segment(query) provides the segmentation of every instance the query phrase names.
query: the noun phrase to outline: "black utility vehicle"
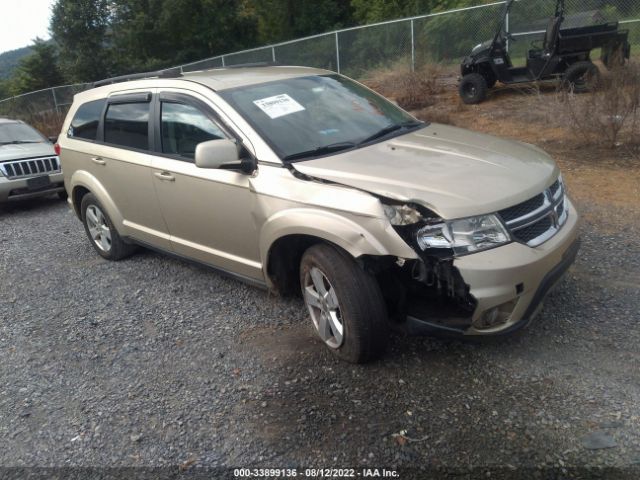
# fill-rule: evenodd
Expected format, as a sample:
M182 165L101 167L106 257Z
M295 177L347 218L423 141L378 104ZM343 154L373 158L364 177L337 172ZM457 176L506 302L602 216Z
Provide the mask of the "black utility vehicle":
M618 22L614 22L584 27L562 29L565 7L565 0L557 0L554 16L550 18L541 46L532 44L532 48L528 51L526 67L513 67L507 49L507 41L516 41L515 37L506 31L506 17L515 0L509 0L506 4L498 30L494 38L475 47L463 61L461 67L462 78L459 87L459 92L463 101L468 104L480 103L485 99L488 91L498 81L504 84L511 84L545 80L560 79L566 87L572 88L577 92L587 92L599 79L599 70L591 60L590 54L593 49L601 48L601 59L606 68L623 62L630 57L630 45L628 41L628 30L618 30Z

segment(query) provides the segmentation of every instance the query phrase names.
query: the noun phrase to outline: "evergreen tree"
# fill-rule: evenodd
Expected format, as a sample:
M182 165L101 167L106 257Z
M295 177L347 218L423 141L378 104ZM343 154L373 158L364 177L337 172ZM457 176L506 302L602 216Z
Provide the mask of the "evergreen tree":
M83 82L92 81L107 77L111 72L110 51L107 36L110 14L110 6L108 0L57 0L53 7L50 28L54 40L60 47L60 67L67 80L71 82Z
M14 95L60 85L63 83L63 77L59 70L57 50L55 46L50 42L46 42L37 37L31 47L33 53L21 60L19 66L10 83L10 90Z

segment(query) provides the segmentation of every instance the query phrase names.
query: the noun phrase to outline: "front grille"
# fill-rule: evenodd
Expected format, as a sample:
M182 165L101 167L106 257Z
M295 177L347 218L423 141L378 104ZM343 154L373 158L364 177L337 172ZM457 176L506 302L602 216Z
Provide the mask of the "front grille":
M7 178L12 179L28 177L59 172L60 170L60 163L57 156L50 157L45 157L19 160L0 163L0 170Z
M544 203L544 194L541 193L532 198L512 207L502 210L500 213L505 221L513 220L521 217L532 211L533 211L541 207Z
M527 243L539 237L549 230L552 226L552 220L548 217L546 217L533 224L513 232L515 237L523 243Z
M568 214L565 204L565 191L562 179L558 178L547 190L526 201L498 212L502 218L514 239L532 247L540 245L556 234L566 221Z

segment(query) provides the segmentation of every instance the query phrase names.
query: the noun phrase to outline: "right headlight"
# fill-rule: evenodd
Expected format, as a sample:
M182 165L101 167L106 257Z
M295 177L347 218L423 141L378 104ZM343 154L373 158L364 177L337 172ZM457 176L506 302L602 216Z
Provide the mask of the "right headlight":
M416 230L416 241L420 249L424 251L431 249L451 249L457 255L472 253L496 247L510 242L511 240L508 232L500 220L493 214L488 214L460 219L427 224Z

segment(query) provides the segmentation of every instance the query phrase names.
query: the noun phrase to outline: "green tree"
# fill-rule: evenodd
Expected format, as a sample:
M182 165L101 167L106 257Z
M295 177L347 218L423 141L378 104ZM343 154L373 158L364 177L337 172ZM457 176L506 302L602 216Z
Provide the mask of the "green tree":
M277 42L315 34L341 28L353 24L353 18L351 4L348 0L244 0L244 8L256 18L258 27L258 39L261 44Z
M111 0L112 22L111 26L113 58L117 59L116 64L119 73L148 70L184 63L255 46L257 42L255 19L248 15L242 3L229 0Z
M53 39L60 48L60 67L67 80L73 82L83 82L97 80L108 76L111 72L110 50L107 37L110 15L110 5L108 0L57 0L52 9L52 17L50 27Z
M11 93L15 95L23 93L61 85L63 82L63 77L59 70L57 48L51 43L36 37L33 45L31 46L32 52L29 56L25 57L20 61L19 65L10 82L10 87Z
M415 16L452 9L492 2L492 0L382 0L351 0L354 12L355 19L361 24L378 22L412 16Z

